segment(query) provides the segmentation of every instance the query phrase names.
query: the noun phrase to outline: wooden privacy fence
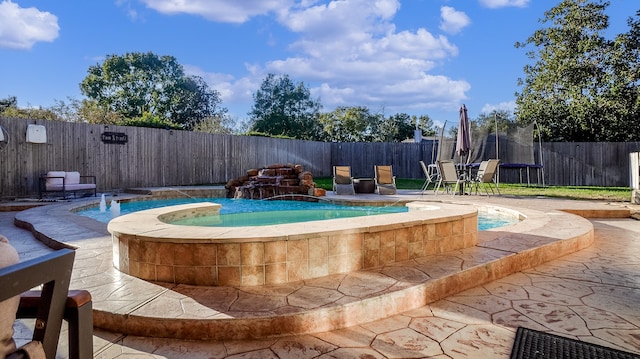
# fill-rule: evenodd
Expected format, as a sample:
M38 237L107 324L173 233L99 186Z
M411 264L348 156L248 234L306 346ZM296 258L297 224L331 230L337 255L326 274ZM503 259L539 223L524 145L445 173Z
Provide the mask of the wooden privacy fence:
M599 186L607 186L630 187L630 153L640 151L640 142L575 142L571 143L561 142L543 143L544 168L547 184L554 185Z
M51 121L0 118L4 139L0 141L0 198L33 196L38 194L38 177L50 170L73 171L96 176L99 192L138 187L213 184L223 183L246 173L247 169L278 163L300 164L316 177L331 177L333 165L351 165L354 177L373 177L373 165L392 165L394 173L398 178L425 178L417 161L431 162L434 149L432 143L329 143L228 135L215 135L195 132L120 126L110 126ZM640 142L628 143L543 143L545 183L551 185L629 186L629 153L640 151ZM26 142L27 125L42 125L46 131L45 143ZM517 176L504 173L500 180L511 182L517 181ZM120 141L124 143L109 143L108 140Z
M331 173L330 144L326 143L228 135L216 135L194 132L122 126L110 126L50 121L40 121L0 118L0 125L4 128L7 140L0 143L0 197L30 196L38 193L38 177L50 170L74 171L97 176L98 191L154 186L167 186L221 183L245 173L247 169L278 163L292 163L304 165L305 170L326 175ZM46 129L46 143L30 143L26 141L26 131L29 124L43 125ZM126 143L106 143L101 140L104 133L115 134L121 139L126 135Z

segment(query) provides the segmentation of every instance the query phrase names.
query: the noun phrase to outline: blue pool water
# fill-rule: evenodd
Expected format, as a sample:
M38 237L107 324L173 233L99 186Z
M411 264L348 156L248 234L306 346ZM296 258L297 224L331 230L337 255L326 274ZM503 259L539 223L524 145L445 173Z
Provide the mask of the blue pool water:
M245 213L230 213L217 216L203 216L175 221L170 223L177 225L216 226L227 227L272 225L342 218L356 217L387 213L404 212L407 211L395 211L380 210L374 207L373 209L356 209L346 208L316 209L280 210Z
M408 212L408 208L404 206L352 206L338 205L325 202L279 201L260 201L243 199L211 198L189 198L185 199L170 199L124 202L120 204L120 214L122 215L153 208L199 202L214 202L222 205L220 212L221 216L201 217L183 220L172 223L180 225L203 225L232 227L237 226L257 226L353 217L390 213ZM479 217L479 230L500 227L517 222L516 218L490 215L486 213L480 212ZM102 212L96 207L77 212L77 214L88 217L101 222L107 223L112 219L110 211ZM247 213L251 213L249 223ZM202 222L208 219L209 224Z
M338 205L326 202L287 201L283 200L260 201L245 199L211 198L193 198L181 199L168 199L126 202L120 204L120 214L122 215L153 208L200 202L211 202L223 205L219 213L229 217L227 226L267 225L327 219L344 218L389 213L407 212L407 207L401 206L389 206L385 207L373 206L350 206ZM78 211L77 214L89 217L105 223L112 219L109 209L105 212L100 212L99 207ZM252 224L246 224L246 213L250 213L257 218L257 222ZM174 224L192 224L185 220L180 223L174 222ZM238 221L245 217L243 225Z

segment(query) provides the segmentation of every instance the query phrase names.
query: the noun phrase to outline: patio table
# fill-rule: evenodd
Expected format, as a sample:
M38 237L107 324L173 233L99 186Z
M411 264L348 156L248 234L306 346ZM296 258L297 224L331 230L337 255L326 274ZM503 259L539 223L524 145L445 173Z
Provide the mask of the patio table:
M355 178L353 179L354 189L356 193L374 193L375 191L375 180L372 178Z
M475 173L473 173L479 169L480 163L457 163L456 167L458 174L462 179L460 191L460 194L465 195L471 195L471 185L472 185Z

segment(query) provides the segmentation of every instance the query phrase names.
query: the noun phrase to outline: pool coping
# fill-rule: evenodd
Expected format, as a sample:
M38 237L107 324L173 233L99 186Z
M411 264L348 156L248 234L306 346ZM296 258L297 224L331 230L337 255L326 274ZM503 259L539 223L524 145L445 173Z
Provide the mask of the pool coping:
M269 225L253 227L215 227L184 225L175 225L167 222L178 216L184 216L186 212L193 216L212 214L218 206L213 199L211 203L204 202L151 209L116 217L108 223L107 229L112 235L126 234L144 237L152 237L158 241L171 241L178 240L197 243L204 242L218 242L232 240L240 242L249 241L267 241L280 239L287 240L309 235L320 234L328 236L348 231L352 233L367 231L376 231L383 227L401 228L413 223L438 223L448 217L453 218L465 218L474 214L476 210L445 203L437 204L449 213L445 216L437 215L431 210L422 210L417 206L413 206L414 210L408 212L379 214L381 215L304 222L304 224L296 223Z

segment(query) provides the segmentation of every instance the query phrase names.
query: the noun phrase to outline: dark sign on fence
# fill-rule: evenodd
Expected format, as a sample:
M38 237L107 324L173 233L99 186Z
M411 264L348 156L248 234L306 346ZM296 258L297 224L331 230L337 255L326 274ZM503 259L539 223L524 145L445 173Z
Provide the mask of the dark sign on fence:
M101 134L101 138L102 142L112 144L126 144L128 139L127 135L125 133L111 132L105 132Z

